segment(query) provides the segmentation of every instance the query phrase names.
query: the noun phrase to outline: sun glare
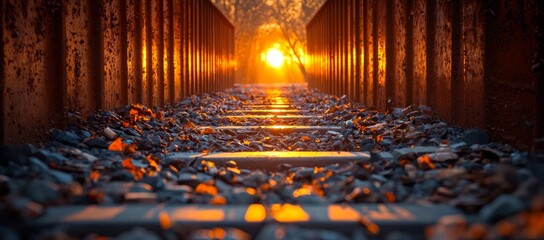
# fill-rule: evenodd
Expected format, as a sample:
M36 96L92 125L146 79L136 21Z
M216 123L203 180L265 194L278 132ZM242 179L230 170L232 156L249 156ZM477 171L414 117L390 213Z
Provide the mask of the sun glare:
M267 62L271 67L278 68L282 67L284 60L284 56L282 52L278 49L276 48L272 48L268 50L266 54L266 60Z

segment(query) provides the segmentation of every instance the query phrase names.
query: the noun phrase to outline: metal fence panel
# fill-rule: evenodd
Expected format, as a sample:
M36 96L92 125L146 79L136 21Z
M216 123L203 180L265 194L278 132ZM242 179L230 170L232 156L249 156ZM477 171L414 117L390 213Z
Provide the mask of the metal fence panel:
M534 0L513 2L506 0L485 2L469 0L457 1L431 0L353 0L353 5L350 1L328 0L307 26L308 42L310 85L324 92L341 95L346 94L352 99L364 102L369 107L374 106L383 111L390 110L391 107L418 104L430 105L443 119L467 127L479 127L487 129L492 136L526 149L533 145L533 139L543 137L542 117L544 109L539 88L542 84L544 76L541 72L542 59L535 57L538 50L544 48L537 38L537 29L544 29L541 19L544 11L541 4ZM351 9L354 4L356 12Z
M7 0L1 2L1 19L0 70L2 82L1 87L1 126L0 143L39 142L50 128L65 126L67 111L77 111L85 115L100 109L112 109L128 103L141 103L151 106L173 102L187 95L219 90L232 86L234 79L234 27L210 1L168 0L103 0L99 1L81 0L65 0L59 1L31 0L27 1ZM212 76L224 83L215 88L211 87ZM213 64L212 59L222 59L225 65ZM210 38L211 31L215 31L222 37ZM212 51L211 46L218 48Z

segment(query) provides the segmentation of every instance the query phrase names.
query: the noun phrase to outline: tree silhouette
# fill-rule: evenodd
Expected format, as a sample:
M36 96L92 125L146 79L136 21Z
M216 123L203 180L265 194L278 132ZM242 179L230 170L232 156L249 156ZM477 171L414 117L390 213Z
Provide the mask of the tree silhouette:
M243 82L251 82L256 76L256 65L255 60L259 58L259 54L265 51L268 44L278 34L282 37L285 43L285 51L292 60L295 63L305 79L307 76L304 57L306 48L306 24L314 14L326 0L211 0L234 23L236 30L237 80Z

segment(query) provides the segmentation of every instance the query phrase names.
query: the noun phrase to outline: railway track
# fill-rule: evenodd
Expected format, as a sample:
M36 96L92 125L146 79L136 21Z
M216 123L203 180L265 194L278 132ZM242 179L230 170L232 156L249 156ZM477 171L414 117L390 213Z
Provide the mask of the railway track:
M357 117L338 114L334 103L324 108L320 106L329 100L303 97L305 85L270 86L239 85L233 90L236 104L223 104L220 109L205 110L182 120L193 133L199 133L209 140L226 138L233 139L230 143L240 145L240 151L223 151L218 147L203 151L164 151L156 155L162 168L170 167L175 170L160 175L161 187L153 186L153 191L123 191L118 201L89 205L67 205L49 204L40 216L9 223L10 228L27 237L40 232L57 229L72 236L85 236L91 233L107 236L115 236L135 228L143 228L165 238L188 229L233 228L241 230L250 238L273 239L282 237L262 235L269 226L295 227L315 232L324 231L348 238L385 238L396 232L415 239L429 237L427 228L445 221L453 227L459 224L464 226L483 221L481 213L464 211L462 206L472 203L453 204L424 197L425 184L448 181L460 175L466 178L468 170L446 166L449 162L425 160L422 156L436 156L445 150L457 147L467 150L466 144L430 146L389 147L383 143L383 135L374 136L373 149L362 149L363 143L338 145L340 149L314 151L292 144L282 150L281 140L295 138L298 142L317 144L322 141L337 142L356 141L357 134L373 131L386 125L381 123L364 126L352 122ZM414 174L405 164L400 177L386 167L379 174L370 169L376 165L393 163L399 161L414 161L419 170ZM389 190L388 183L404 181L414 189L419 188L414 195L402 198L401 189ZM432 196L454 198L452 190L433 186ZM176 203L170 200L189 192L195 194L194 198ZM123 159L123 166L135 175L135 156L130 163ZM262 173L270 178L265 181L241 177L256 175L251 173ZM264 134L269 141L249 141L251 136ZM151 167L146 163L141 169L145 177L134 180L139 182L152 172L143 170ZM337 175L342 175L345 182L336 183L332 180ZM274 187L276 181L291 181L291 184ZM367 176L356 175L361 168L369 170ZM243 180L227 179L228 174L239 176ZM182 170L188 166L194 167L199 172ZM334 190L345 188L342 184L351 185L347 191ZM122 131L114 130L116 134L127 139ZM169 174L178 174L171 184ZM278 194L266 195L272 189ZM115 141L108 141L110 150ZM376 197L372 197L374 191L381 193ZM164 144L158 150L171 147ZM279 171L288 172L283 175L275 174ZM257 181L254 185L246 182ZM183 116L191 116L189 111Z

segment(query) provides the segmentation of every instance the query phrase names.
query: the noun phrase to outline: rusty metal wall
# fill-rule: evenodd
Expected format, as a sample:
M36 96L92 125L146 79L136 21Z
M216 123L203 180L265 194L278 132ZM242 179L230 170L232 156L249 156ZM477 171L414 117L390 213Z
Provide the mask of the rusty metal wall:
M0 3L1 18L0 23L1 32L0 48L1 92L0 103L2 107L0 143L39 142L51 127L61 127L65 124L68 111L77 111L85 115L100 109L112 109L128 103L142 103L149 106L162 105L176 101L189 95L220 90L232 86L234 79L234 27L209 0L31 0L25 1L5 0Z
M478 127L487 129L494 138L527 149L534 145L533 139L544 137L542 92L540 88L544 74L535 72L543 61L535 57L538 47L542 48L536 37L537 28L542 29L542 6L537 0L515 1L504 0L490 1L465 0L459 1L436 0L328 0L307 26L308 42L309 86L331 94L346 94L352 99L386 111L392 107L419 104L430 105L444 120L466 127ZM346 66L346 58L355 61ZM352 44L344 39L353 39Z

